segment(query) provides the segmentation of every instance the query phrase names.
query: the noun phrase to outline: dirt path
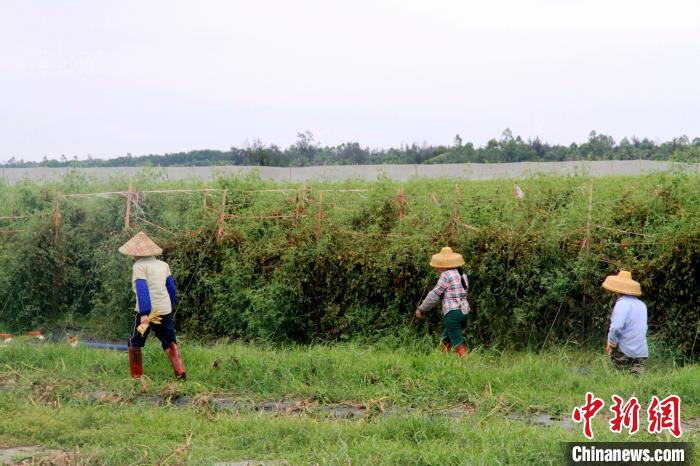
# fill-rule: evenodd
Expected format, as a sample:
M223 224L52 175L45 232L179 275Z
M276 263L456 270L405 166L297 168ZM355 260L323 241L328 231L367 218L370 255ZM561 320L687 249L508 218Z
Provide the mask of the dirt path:
M168 405L179 407L188 407L213 417L216 412L235 413L256 412L287 416L300 416L304 415L319 416L331 419L346 419L353 420L369 418L377 416L426 415L445 416L451 418L461 418L476 415L477 407L472 404L457 405L448 408L426 409L395 405L388 399L371 400L366 402L347 401L333 404L320 404L301 399L274 400L257 402L234 395L223 394L203 395L194 397L174 394L143 396L139 401L161 406ZM570 431L580 428L567 416L558 416L543 412L526 413L518 412L507 412L496 410L493 415L504 417L510 420L547 428L558 427ZM126 402L117 394L104 391L96 391L90 397L91 401L98 403ZM688 433L700 432L700 418L683 419L682 426L683 432ZM642 429L645 425L645 419L640 419ZM604 420L609 418L603 413Z

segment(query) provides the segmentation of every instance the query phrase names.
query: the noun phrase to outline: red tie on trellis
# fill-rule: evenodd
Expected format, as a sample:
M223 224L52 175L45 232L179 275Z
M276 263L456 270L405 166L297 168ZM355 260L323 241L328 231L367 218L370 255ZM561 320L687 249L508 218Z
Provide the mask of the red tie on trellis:
M515 193L515 197L518 199L523 199L524 197L524 193L518 184L516 183L514 187Z

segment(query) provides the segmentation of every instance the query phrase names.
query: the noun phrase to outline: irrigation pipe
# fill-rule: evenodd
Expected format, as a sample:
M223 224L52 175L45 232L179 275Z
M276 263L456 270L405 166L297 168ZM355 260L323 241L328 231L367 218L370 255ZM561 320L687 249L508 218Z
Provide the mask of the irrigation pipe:
M105 343L89 341L81 341L78 343L82 346L85 346L90 348L99 349L104 349L120 351L124 352L128 351L128 345L122 344L117 344Z

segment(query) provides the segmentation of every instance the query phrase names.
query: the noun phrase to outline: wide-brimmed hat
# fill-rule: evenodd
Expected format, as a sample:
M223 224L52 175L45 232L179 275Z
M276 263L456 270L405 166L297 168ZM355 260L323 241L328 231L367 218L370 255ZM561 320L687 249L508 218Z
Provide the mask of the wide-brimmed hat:
M133 237L117 250L121 253L130 256L146 257L150 256L154 256L162 254L162 249L154 242L141 230L138 234Z
M450 247L443 247L440 253L433 255L430 264L432 267L439 268L452 268L459 267L465 264L465 262L461 254L455 253L453 251Z
M607 276L602 285L603 288L610 291L626 295L637 296L641 296L641 288L640 284L632 279L631 272L624 270L620 270L618 274L616 275Z

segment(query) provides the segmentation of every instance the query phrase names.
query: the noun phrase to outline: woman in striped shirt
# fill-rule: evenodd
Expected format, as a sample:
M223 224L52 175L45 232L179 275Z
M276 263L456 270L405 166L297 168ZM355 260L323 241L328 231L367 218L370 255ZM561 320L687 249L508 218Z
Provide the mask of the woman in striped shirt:
M468 352L463 335L469 310L469 305L467 300L468 282L466 274L462 271L461 266L465 263L463 257L459 253L454 253L450 247L444 247L439 254L433 255L430 264L440 272L440 277L437 284L429 293L415 312L417 319L423 319L423 313L433 308L438 302L442 301L442 309L445 326L441 340L441 352L450 352L453 346L460 357L464 357Z

